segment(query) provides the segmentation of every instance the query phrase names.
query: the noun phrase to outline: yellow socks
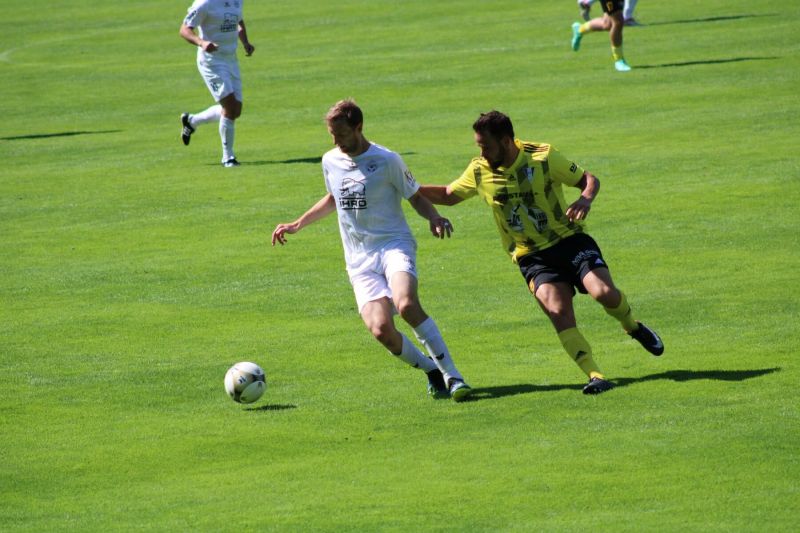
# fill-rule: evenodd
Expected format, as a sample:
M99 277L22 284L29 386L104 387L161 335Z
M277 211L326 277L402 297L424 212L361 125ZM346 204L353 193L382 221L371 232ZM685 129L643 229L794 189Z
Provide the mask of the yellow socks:
M622 46L617 47L613 46L611 46L612 54L614 61L621 60L619 59L624 59L623 48Z
M592 357L591 347L582 335L577 328L569 328L558 333L558 337L567 353L590 379L596 377L603 379L602 373Z
M620 291L621 299L620 304L615 308L610 308L604 307L604 311L619 321L627 332L630 332L638 329L638 323L633 319L631 309L627 301L625 294Z
M591 32L590 23L586 22L581 25L579 29L579 33L582 35Z

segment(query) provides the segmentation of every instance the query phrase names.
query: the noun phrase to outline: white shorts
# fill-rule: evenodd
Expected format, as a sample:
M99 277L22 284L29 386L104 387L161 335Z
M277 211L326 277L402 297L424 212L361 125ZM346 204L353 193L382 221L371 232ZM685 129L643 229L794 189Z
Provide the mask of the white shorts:
M377 255L374 267L349 276L353 287L358 307L359 313L367 303L385 297L392 299L392 295L389 282L394 274L398 272L406 272L417 278L417 274L415 262L415 250L412 246L394 246L376 253Z
M243 102L242 88L238 61L235 56L229 58L224 56L218 56L210 60L198 57L197 64L200 73L215 101L219 102L221 99L230 94L234 94L236 99L240 102Z

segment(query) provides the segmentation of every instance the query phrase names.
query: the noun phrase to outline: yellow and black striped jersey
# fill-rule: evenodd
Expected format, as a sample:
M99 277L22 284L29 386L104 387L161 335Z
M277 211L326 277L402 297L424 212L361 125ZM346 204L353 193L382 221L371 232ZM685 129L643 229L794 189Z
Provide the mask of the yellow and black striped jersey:
M584 231L579 222L570 222L565 215L567 207L561 185L576 186L585 170L563 156L549 144L514 140L521 153L509 168L500 167L494 170L483 156L474 158L461 176L449 185L450 190L458 196L465 199L479 194L491 207L504 248L515 262L524 255L551 247L564 238Z

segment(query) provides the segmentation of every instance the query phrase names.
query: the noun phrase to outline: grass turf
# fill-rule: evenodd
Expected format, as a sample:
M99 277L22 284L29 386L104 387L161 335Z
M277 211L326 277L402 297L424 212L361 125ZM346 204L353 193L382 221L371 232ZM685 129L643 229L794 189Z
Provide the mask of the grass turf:
M237 125L238 170L221 169L216 128L205 126L185 149L178 140L180 111L198 111L211 103L193 64L193 50L176 36L186 5L145 0L91 6L76 0L14 6L2 46L4 120L0 126L0 270L0 530L205 530L579 530L593 524L616 530L794 531L798 485L797 330L796 245L799 46L792 37L800 9L784 2L694 2L642 3L636 16L649 26L625 30L625 53L635 71L622 75L612 70L606 34L587 35L578 54L569 51L570 24L578 15L571 2L340 2L334 7L303 1L280 5L249 1L244 11L256 55L240 59L245 86L245 113ZM421 182L448 183L476 153L469 126L479 112L497 107L511 115L521 139L549 141L597 175L604 184L588 223L637 315L662 333L668 350L660 360L643 353L594 302L576 299L578 321L617 390L593 399L579 393L583 381L502 251L487 208L476 200L443 211L457 226L452 241L427 238L425 222L408 212L420 245L421 297L476 392L476 401L458 405L425 398L423 378L389 358L362 327L345 275L333 216L293 236L285 249L270 249L268 235L276 223L293 219L323 194L318 158L331 145L321 118L332 102L353 95L366 111L366 137L399 151ZM269 389L262 401L247 408L229 402L222 389L223 372L236 360L255 360L266 369Z

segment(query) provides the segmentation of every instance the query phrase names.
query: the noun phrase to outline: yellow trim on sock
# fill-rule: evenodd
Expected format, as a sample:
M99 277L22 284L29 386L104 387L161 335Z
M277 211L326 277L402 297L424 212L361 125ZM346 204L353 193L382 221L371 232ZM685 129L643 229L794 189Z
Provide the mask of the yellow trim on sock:
M613 46L611 46L612 54L613 59L616 61L622 59L624 59L623 47L621 46L617 47Z
M632 311L627 301L625 294L620 291L621 298L620 303L616 308L610 308L604 307L604 310L611 316L618 320L626 331L630 332L638 329L638 323L633 319Z
M579 29L579 33L583 35L584 34L591 32L592 30L590 27L590 22L586 22L581 25Z
M566 352L589 378L596 377L604 378L601 371L593 359L591 348L589 344L577 328L569 328L558 333L558 336Z

